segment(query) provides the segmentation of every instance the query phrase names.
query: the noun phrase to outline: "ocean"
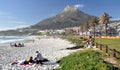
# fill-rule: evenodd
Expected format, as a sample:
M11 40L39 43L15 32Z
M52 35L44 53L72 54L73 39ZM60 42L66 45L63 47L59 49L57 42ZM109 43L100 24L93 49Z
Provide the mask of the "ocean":
M25 40L25 37L15 36L0 36L0 43L8 43L12 42L21 41Z

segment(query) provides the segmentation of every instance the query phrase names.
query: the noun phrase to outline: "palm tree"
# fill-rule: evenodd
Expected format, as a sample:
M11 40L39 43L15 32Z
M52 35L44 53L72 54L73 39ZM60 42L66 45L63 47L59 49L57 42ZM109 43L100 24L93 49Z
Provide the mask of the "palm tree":
M87 32L89 28L89 24L87 23L85 23L83 27L83 28L86 32L86 36L87 36Z
M101 17L100 16L99 23L101 23L105 25L105 36L107 36L107 27L111 17L105 12L104 13Z
M80 30L82 34L83 37L84 28L83 25L80 25Z
M83 34L85 31L87 36L87 32L89 27L88 23L87 23L80 25L79 31L81 31L83 37Z
M95 27L98 22L97 17L96 19L95 17L91 19L90 24L92 27L93 25L93 29L94 39L95 37Z

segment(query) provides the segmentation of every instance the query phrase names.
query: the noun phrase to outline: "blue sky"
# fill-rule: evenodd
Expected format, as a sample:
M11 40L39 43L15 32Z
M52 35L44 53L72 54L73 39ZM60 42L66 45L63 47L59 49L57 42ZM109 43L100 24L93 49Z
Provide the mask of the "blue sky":
M120 3L119 5L120 1L120 0L0 0L0 30L10 29L15 28L22 27L26 26L33 25L45 19L56 15L57 14L61 13L66 6L69 5L75 6L79 8L78 9L82 11L91 15L95 15L95 16L99 17L105 12L109 13L110 16L112 16L112 19L119 19L120 17L120 13L119 15L120 9Z

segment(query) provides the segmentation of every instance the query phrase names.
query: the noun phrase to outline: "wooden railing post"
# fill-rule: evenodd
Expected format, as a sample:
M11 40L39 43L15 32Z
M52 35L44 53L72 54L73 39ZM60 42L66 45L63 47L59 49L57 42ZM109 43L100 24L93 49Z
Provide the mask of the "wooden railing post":
M100 44L100 50L102 50L102 44Z
M113 57L116 57L116 49L113 49Z
M98 48L98 43L96 43L96 48Z
M108 46L106 44L106 53L108 53Z

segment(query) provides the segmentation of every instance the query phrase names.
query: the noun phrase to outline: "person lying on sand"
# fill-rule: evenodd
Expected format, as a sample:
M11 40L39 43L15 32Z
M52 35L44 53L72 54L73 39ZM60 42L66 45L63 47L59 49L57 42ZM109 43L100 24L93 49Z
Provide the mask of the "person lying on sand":
M24 60L16 61L11 64L12 65L17 64L21 65L25 65L30 64L30 65L34 63L33 57L30 57Z
M24 44L22 43L17 43L19 44L15 43L10 43L10 46L13 47L24 47Z
M33 61L33 57L30 57L24 60L20 60L20 61L15 61L11 65L19 64L19 65L33 65L33 64L37 64L35 66L39 66L41 64L41 65L43 64L42 62L47 62L47 61L50 61L48 59L44 59L42 61L41 60L39 61L38 58L35 57ZM42 64L41 63L42 63Z

